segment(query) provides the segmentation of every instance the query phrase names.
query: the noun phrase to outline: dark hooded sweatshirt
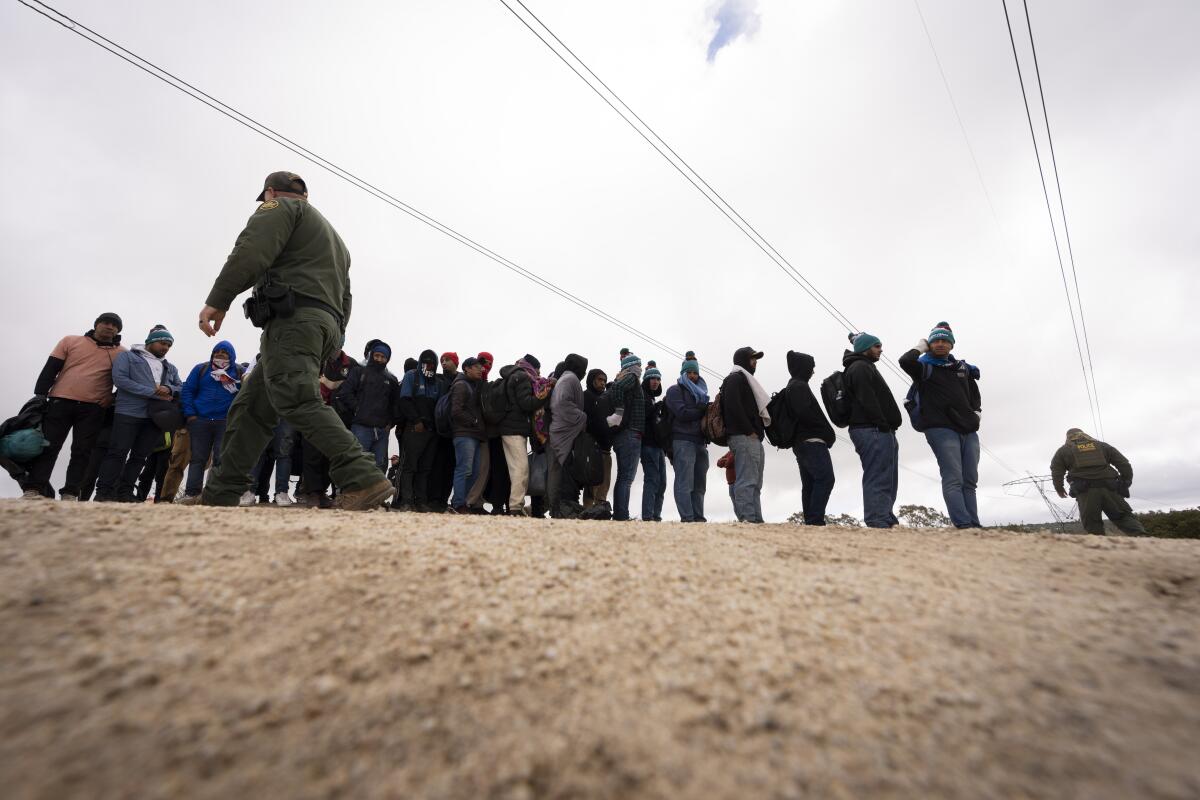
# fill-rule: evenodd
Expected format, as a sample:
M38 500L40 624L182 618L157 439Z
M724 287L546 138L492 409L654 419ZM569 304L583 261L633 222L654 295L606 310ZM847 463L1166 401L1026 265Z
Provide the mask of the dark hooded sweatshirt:
M398 405L400 383L384 364L379 364L370 359L361 368L351 372L339 388L335 397L345 409L353 424L376 428L384 428L395 424L395 411Z
M482 441L486 439L486 435L480 403L479 392L483 380L476 381L469 379L465 373L459 373L450 387L450 413L453 433L453 437L471 437Z
M789 350L786 357L788 369L791 377L785 390L787 394L787 402L796 421L796 435L793 445L799 445L809 439L821 439L828 447L832 447L836 440L836 436L809 384L815 368L815 359L810 355Z
M442 394L442 384L436 372L436 355L429 349L420 354L425 361L418 364L416 368L406 372L401 384L397 404L398 414L409 426L421 422L427 430L434 430L436 401ZM433 367L433 374L426 376L423 371L426 365Z
M895 432L902 424L902 417L896 401L874 362L864 355L845 351L843 359L844 381L851 400L851 410L849 427L874 427L880 430Z
M656 422L661 411L662 407L656 405L656 398L662 395L663 391L661 377L658 390L652 392L649 386L649 378L644 378L641 385L641 390L644 398L645 416L645 430L643 434L642 444L662 449L670 447L670 442L659 442L656 435Z
M601 376L607 379L607 375L602 369L593 369L587 373L584 390L584 407L587 418L586 431L591 434L602 452L611 452L612 442L612 429L608 426L607 417L613 413L609 400L605 399L607 387L607 380L605 389L597 391L593 388L593 381L596 376Z
M912 348L899 359L900 366L917 384L920 397L920 416L924 428L950 428L963 435L978 431L980 424L981 400L977 382L979 370L950 355L948 365L925 365L920 360L920 352Z
M733 371L726 378L721 388L721 399L722 413L728 435L757 435L759 439L763 439L765 428L749 383L741 372ZM748 354L737 352L735 356L734 364L740 366L753 374L754 370L750 366Z
M499 372L500 377L505 381L506 407L505 415L497 425L497 435L529 435L531 430L531 419L534 412L549 402L549 395L541 399L534 396L531 377L525 369L512 363L501 368Z

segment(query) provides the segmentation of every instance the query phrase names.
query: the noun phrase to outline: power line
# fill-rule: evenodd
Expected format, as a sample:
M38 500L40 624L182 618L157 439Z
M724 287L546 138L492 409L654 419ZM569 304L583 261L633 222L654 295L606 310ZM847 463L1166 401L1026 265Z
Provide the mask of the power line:
M1027 0L1022 0L1025 14L1041 104L1060 208L1068 254L1079 312L1080 320L1096 406L1096 412L1101 436L1104 436L1102 416L1099 397L1082 298L1080 291L1065 207L1046 103L1040 73L1040 68L1029 15Z
M498 1L536 36L536 37L674 168L756 246L840 325L851 331L860 330L800 272L668 144L601 79L521 0L516 0L523 10L589 74L639 123L641 127L626 115L540 32L506 0Z
M541 276L498 254L474 240L413 207L243 113L41 1L18 0L25 6L99 47L271 141L285 148L324 170L488 258L508 270L566 300L651 345L657 347L682 360L685 354L675 349L573 294ZM716 377L721 377L720 373L701 365L701 369ZM36 7L32 3L51 11L61 20Z
M1074 334L1082 374L1091 414L1095 425L1099 429L1099 418L1084 358L1084 348L1082 344L1069 289L1058 236L1038 145L1019 59L1017 52L1006 0L1002 0L1007 28L1032 142L1055 246L1055 250Z

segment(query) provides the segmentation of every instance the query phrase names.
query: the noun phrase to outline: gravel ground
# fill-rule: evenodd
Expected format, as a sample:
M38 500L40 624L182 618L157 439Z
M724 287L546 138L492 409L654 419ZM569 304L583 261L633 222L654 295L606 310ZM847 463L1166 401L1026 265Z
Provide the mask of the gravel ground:
M216 509L1 501L0 506L0 781L5 798L133 797L624 798L959 797L1198 798L1200 790L1200 542L985 532L824 530L785 525L594 523L274 509Z

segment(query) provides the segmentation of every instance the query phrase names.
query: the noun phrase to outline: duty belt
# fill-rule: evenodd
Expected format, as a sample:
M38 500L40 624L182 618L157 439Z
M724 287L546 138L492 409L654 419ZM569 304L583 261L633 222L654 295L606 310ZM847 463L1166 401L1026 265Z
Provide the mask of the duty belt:
M296 293L294 296L294 303L296 308L313 308L324 311L331 315L337 323L340 329L344 329L344 323L342 315L331 306L324 302L307 296Z

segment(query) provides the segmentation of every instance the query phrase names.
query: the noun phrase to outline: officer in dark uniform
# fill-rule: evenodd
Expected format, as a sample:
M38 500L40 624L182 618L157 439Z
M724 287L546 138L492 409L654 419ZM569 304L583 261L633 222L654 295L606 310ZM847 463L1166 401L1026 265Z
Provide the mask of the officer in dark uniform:
M266 177L259 206L238 238L201 311L198 322L205 335L214 336L235 297L253 286L255 291L246 307L247 315L262 328L259 365L247 376L229 411L219 467L215 468L201 497L204 505L235 506L249 484L251 471L269 441L278 419L282 418L330 460L330 475L339 488L338 507L354 511L380 507L395 491L333 409L322 402L318 384L321 364L340 349L351 310L350 255L333 226L309 203L306 185L301 177L291 172L274 172Z
M1077 427L1067 431L1066 442L1056 451L1051 463L1052 481L1059 496L1065 498L1069 494L1064 488L1064 474L1070 486L1069 495L1077 500L1082 524L1086 532L1094 534L1105 534L1105 528L1101 513L1105 514L1124 534L1144 534L1145 530L1126 500L1133 477L1132 465L1116 448L1089 436Z

